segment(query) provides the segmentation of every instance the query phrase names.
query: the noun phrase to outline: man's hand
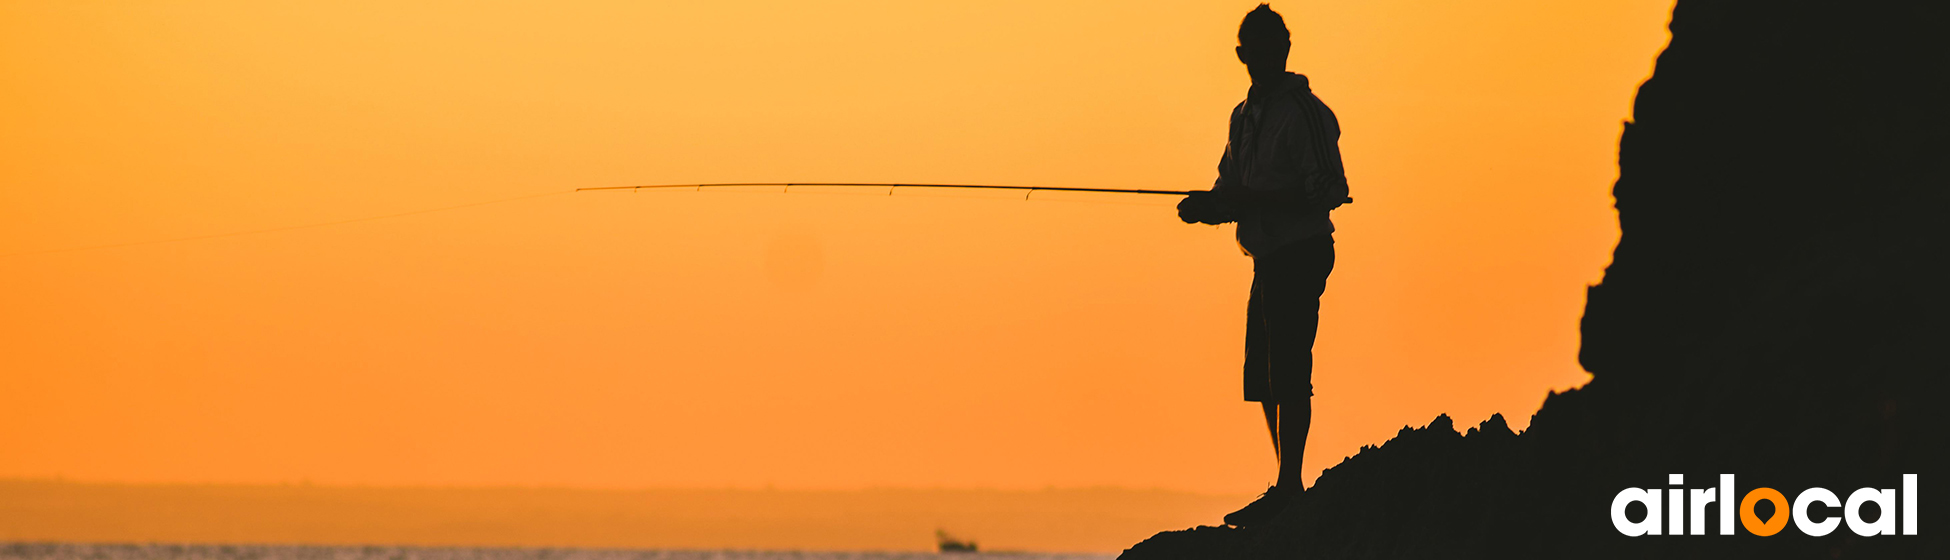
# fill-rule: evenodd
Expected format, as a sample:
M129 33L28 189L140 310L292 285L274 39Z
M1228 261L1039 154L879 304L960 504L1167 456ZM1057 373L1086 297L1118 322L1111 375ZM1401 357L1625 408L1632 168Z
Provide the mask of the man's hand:
M1179 216L1185 223L1200 223L1216 225L1234 221L1230 211L1220 199L1218 194L1211 191L1193 191L1177 205Z

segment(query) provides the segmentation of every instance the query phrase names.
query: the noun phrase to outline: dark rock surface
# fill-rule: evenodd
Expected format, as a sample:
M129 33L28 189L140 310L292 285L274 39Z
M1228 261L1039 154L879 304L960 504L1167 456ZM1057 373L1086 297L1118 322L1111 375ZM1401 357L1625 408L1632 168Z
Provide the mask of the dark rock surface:
M1942 488L1950 451L1950 391L1950 95L1950 1L1679 0L1672 22L1673 40L1642 87L1620 147L1621 176L1615 188L1623 236L1601 284L1591 289L1583 324L1582 362L1595 379L1583 388L1550 396L1525 433L1512 434L1500 416L1459 435L1445 415L1332 467L1275 523L1249 529L1203 527L1160 534L1125 551L1128 560L1208 558L1950 558ZM1625 487L1666 489L1666 474L1685 474L1685 488L1712 488L1719 473L1736 474L1736 497L1763 485L1793 496L1816 486L1845 497L1857 487L1898 488L1901 473L1920 474L1919 536L1859 537L1844 526L1824 537L1803 536L1793 526L1772 537L1717 535L1717 519L1708 518L1708 536L1623 536L1609 522L1610 500Z

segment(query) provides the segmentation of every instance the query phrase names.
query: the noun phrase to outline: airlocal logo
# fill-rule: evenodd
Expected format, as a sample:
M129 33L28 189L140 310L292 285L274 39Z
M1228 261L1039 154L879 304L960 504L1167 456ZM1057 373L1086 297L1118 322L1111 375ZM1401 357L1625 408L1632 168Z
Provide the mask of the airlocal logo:
M1610 509L1612 524L1625 536L1660 535L1663 526L1669 535L1706 535L1707 505L1717 503L1718 535L1733 535L1735 511L1746 532L1763 537L1778 534L1792 519L1798 531L1811 536L1823 536L1833 532L1843 520L1855 534L1866 537L1897 534L1897 490L1864 488L1853 491L1844 503L1834 492L1819 487L1802 490L1791 503L1779 490L1763 487L1750 490L1738 501L1738 507L1727 507L1734 502L1734 474L1720 474L1717 488L1692 489L1672 488L1666 491L1668 508L1662 508L1662 493L1657 489L1626 488L1614 497ZM1906 474L1902 476L1901 521L1903 535L1917 535L1917 474ZM1643 504L1647 512L1642 520L1633 521L1628 518L1628 506L1633 503ZM1762 501L1770 502L1774 513L1764 521L1760 519L1755 507ZM1833 514L1810 511L1815 504L1842 509L1839 518ZM1877 518L1873 521L1864 521L1864 506L1872 503L1877 507ZM1669 485L1678 486L1684 483L1683 474L1670 474Z

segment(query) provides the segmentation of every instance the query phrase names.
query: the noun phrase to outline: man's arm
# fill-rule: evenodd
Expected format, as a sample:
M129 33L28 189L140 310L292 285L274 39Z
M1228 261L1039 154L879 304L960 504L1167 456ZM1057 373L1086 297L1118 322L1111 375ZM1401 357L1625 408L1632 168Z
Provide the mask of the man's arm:
M1180 218L1186 223L1202 223L1215 225L1232 222L1236 220L1229 204L1223 201L1221 192L1240 191L1245 189L1225 187L1235 178L1231 146L1229 142L1218 166L1219 176L1210 191L1192 191L1177 207Z

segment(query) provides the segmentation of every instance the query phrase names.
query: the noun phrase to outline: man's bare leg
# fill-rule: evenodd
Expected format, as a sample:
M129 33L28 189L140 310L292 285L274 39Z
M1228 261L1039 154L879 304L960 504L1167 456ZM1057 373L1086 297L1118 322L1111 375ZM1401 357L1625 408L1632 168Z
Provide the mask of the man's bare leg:
M1279 415L1279 405L1274 402L1263 402L1262 404L1268 430L1277 462L1281 457L1281 443Z
M1278 465L1278 481L1261 497L1245 507L1226 516L1224 521L1231 526L1245 526L1261 522L1277 514L1301 488L1300 464L1311 416L1310 402L1302 399L1299 403L1282 407L1276 402L1262 402ZM1286 455L1284 443L1297 442L1294 455ZM1298 434L1298 440L1292 439L1294 434Z
M1296 491L1302 487L1302 462L1311 419L1311 406L1310 397L1279 407L1276 439L1280 441L1278 445L1280 458L1278 479L1276 483L1278 487ZM1294 443L1292 455L1284 455L1284 443Z

